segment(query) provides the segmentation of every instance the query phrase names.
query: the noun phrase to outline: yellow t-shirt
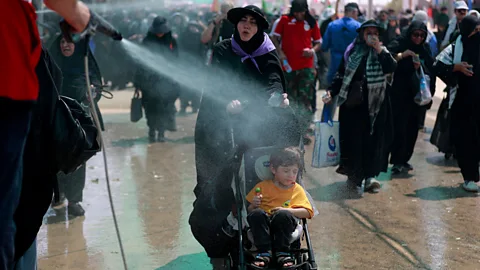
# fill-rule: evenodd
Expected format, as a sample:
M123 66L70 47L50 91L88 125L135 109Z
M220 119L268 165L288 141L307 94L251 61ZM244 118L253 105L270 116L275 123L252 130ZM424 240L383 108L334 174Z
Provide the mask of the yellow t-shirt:
M310 214L310 218L312 218L314 214L313 209L304 190L302 186L296 183L289 189L282 189L276 186L272 180L264 180L256 185L248 194L246 197L246 200L251 203L256 195L256 189L258 186L261 190L262 198L261 204L259 208L263 210L267 213L270 213L270 210L276 207L293 208L303 208L307 209Z

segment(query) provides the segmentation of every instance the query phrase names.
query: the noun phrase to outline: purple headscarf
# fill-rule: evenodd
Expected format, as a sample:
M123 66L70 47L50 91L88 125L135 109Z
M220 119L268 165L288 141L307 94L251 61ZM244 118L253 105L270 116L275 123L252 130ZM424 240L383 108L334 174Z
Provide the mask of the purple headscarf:
M236 39L232 36L231 42L233 51L238 55L242 57L241 59L242 63L246 60L250 58L260 72L261 72L255 58L256 57L264 55L276 49L274 45L267 34L265 32L264 34L264 40L262 44L251 54L247 54L240 46L235 40Z

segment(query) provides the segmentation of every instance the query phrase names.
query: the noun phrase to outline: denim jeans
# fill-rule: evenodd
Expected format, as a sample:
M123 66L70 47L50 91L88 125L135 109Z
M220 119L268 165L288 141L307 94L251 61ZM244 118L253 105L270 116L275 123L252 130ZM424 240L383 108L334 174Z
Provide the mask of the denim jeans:
M25 253L16 263L14 270L36 270L37 268L37 254L36 239Z
M14 243L16 228L13 217L19 202L22 184L23 156L24 149L29 129L31 114L31 110L20 110L18 111L12 111L7 114L0 114L0 125L1 129L0 134L0 269L8 270L13 269L14 257Z

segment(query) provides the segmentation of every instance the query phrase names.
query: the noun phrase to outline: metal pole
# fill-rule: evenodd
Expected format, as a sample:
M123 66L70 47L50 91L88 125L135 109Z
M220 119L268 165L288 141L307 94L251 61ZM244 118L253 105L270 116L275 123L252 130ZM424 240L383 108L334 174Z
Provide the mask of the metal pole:
M371 18L369 19L373 18L373 0L368 0L368 18Z

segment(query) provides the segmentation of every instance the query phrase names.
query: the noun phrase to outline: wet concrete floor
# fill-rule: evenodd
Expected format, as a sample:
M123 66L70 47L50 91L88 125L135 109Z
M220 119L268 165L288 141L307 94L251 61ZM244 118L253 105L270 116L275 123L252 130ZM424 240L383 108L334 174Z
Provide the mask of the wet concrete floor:
M480 231L476 228L480 204L476 194L465 193L461 188L462 178L454 161L445 161L443 156L428 141L442 94L440 84L434 107L427 114L427 132L420 132L412 163L416 169L410 175L393 179L389 173L379 176L383 186L380 194L366 194L362 200L352 200L342 197L341 191L346 178L335 173L335 168L315 169L308 167L305 179L307 190L311 193L320 212L309 224L309 228L320 269L480 269ZM113 195L129 269L185 270L210 270L208 260L201 247L192 236L187 222L192 206L195 181L193 131L196 116L178 117L178 132L166 134L171 140L162 144L149 144L146 137L147 131L145 120L135 123L129 122L130 91L115 92L115 99L102 101L101 106L106 124L107 151ZM67 211L50 209L45 218L45 223L38 235L39 269L122 269L122 263L109 205L101 153L88 162L86 186L84 192L85 217L68 219ZM306 163L310 164L312 146L307 148Z

